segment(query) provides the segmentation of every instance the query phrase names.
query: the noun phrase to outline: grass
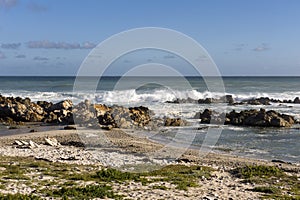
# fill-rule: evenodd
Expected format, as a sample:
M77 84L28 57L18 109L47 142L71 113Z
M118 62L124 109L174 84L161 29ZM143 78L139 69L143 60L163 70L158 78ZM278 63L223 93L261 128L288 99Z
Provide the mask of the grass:
M281 169L275 166L264 166L261 165L257 166L249 166L237 168L231 171L232 174L237 177L243 179L243 182L253 183L261 185L253 188L252 191L264 193L263 197L269 199L267 198L280 199L300 199L300 182L297 176L293 175L293 176L288 175ZM291 196L287 196L288 193Z
M55 163L51 163L44 161L37 161L32 158L0 157L0 168L1 166L0 177L1 189L5 190L8 185L17 181L35 190L34 196L21 194L9 195L0 194L0 200L5 199L39 199L39 197L62 197L65 199L111 198L120 199L123 197L117 194L118 191L113 191L112 187L114 183L121 184L126 184L129 182L138 182L145 186L149 185L149 189L170 190L163 183L171 183L177 190L187 190L191 187L198 187L199 180L204 178L209 179L213 170L209 167L197 166L171 165L160 168L153 171L136 173L130 172L125 172L110 168L106 169L101 169L95 166L85 166ZM279 168L272 166L247 166L237 168L231 171L232 175L241 179L242 182L255 183L255 187L251 191L263 193L263 198L284 199L295 199L299 200L300 194L300 182L298 177L294 175L289 175Z
M147 175L161 177L159 181L169 182L177 186L176 187L176 188L182 190L187 190L189 186L190 187L197 187L198 185L197 183L199 178L204 178L202 177L208 178L212 175L210 174L212 170L212 169L208 167L194 166L190 166L188 167L184 165L170 165L158 170L156 170L145 175Z
M2 167L2 171L0 171L1 188L4 189L8 185L16 180L20 181L28 187L34 188L36 196L16 194L17 195L1 195L0 199L38 199L38 197L63 197L63 199L78 199L101 198L110 198L121 199L122 197L112 190L113 183L124 184L128 182L139 182L143 185L149 185L149 188L154 189L167 190L170 189L159 183L164 182L168 182L174 185L178 190L186 190L190 187L196 187L200 177L204 177L208 178L212 169L207 167L178 165L169 165L154 171L134 173L132 172L125 172L110 168L106 169L100 169L95 166L85 166L56 163L52 163L31 158L3 157L0 156L0 167ZM158 183L150 187L149 183Z
M40 200L40 198L36 196L32 195L16 194L5 194L7 195L0 194L0 200Z
M258 192L270 194L275 194L279 193L279 189L275 187L271 186L257 186L259 187L255 187L252 189L251 190L255 192Z
M103 185L89 185L85 187L64 187L60 189L52 191L47 191L47 196L52 197L62 197L63 199L67 199L72 198L81 199L102 198L107 198L120 199L123 197L119 195L117 195L112 191L112 187L111 186Z

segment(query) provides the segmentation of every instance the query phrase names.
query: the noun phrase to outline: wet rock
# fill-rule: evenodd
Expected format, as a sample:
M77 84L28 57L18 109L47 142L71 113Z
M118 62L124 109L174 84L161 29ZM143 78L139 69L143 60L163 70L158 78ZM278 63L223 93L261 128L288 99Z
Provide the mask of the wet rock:
M130 118L136 123L140 126L144 126L148 124L151 120L152 111L151 112L149 108L142 106L138 107L133 107L129 108L130 114Z
M194 119L199 119L201 120L200 123L205 124L224 124L225 118L225 114L223 113L218 113L211 111L213 110L206 109L201 113L202 112L197 112L194 117Z
M293 103L298 104L300 104L300 100L299 97L296 97L293 102Z
M61 110L68 110L72 108L73 104L71 100L66 100L62 101L51 106L51 108L50 106L48 110L50 111Z
M64 130L76 130L76 127L74 126L68 126L70 125L66 126L65 125Z
M254 126L267 127L288 127L292 126L295 122L295 120L292 116L281 114L273 110L267 111L263 109L258 110L248 110L242 111L238 113L233 110L233 111L227 114L226 115L227 120L226 121L227 124L236 125Z
M165 121L164 126L183 126L187 125L187 121L184 120L180 118L165 118Z
M267 97L263 97L259 98L253 99L243 101L241 102L242 104L257 105L271 105L271 99L270 99Z

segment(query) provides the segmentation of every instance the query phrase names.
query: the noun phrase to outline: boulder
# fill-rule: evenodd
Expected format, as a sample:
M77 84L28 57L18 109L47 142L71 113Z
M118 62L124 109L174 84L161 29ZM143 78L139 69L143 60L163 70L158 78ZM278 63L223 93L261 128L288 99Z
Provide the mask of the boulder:
M72 108L73 104L71 100L65 100L60 102L59 102L49 107L48 111L61 110L68 110Z
M295 121L294 117L287 115L281 114L273 110L267 111L263 109L258 110L248 110L242 111L238 113L233 110L233 111L227 114L226 115L227 121L226 119L226 124L237 125L251 126L270 127L288 127L292 126L295 122Z
M293 103L298 104L300 104L300 100L299 97L296 97L293 102Z
M164 126L183 126L187 125L187 122L186 121L181 119L182 118L165 118L165 121Z

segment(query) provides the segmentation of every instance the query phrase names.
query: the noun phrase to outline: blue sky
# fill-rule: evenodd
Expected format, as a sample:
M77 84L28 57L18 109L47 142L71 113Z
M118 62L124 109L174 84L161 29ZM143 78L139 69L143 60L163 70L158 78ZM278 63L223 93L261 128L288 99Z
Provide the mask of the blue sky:
M160 27L173 29L181 32L193 38L207 50L217 65L222 75L300 75L300 0L196 0L192 1L156 0L85 0L0 0L0 75L74 75L89 52L99 43L112 35L129 29L141 27Z

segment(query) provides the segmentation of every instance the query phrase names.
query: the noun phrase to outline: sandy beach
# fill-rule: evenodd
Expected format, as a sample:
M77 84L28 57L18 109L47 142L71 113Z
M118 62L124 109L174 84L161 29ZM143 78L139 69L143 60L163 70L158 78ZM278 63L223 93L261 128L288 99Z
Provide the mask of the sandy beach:
M135 181L125 182L114 182L110 183L114 191L118 194L123 195L125 199L233 199L261 199L265 193L253 191L256 186L265 184L248 183L243 182L241 178L234 176L231 171L237 168L248 166L274 166L291 176L297 176L299 181L300 166L286 163L272 162L211 153L203 157L195 150L187 150L183 155L176 159L166 159L156 158L152 156L151 152L155 152L164 147L164 145L151 141L145 138L139 138L129 134L119 129L115 129L110 131L88 130L81 129L77 130L55 130L42 132L26 133L0 137L0 155L4 161L10 158L29 158L49 163L61 163L69 165L88 166L92 166L92 168L113 168L120 169L124 171L137 171L137 166L147 166L150 170L154 170L151 166L156 166L179 165L193 166L193 165L209 167L213 169L210 178L201 178L197 179L197 186L182 190L177 189L174 184L162 181L145 185ZM0 189L1 193L17 193L30 194L39 188L35 185L19 185L6 180L5 187ZM15 145L16 141L32 142L38 146L28 148ZM56 138L59 144L52 146L45 143L45 138ZM168 189L150 189L162 186ZM293 197L293 194L283 192L284 194ZM87 183L87 185L94 184L93 182ZM2 167L0 172L6 170ZM94 143L97 137L98 142ZM53 176L48 179L55 179Z

